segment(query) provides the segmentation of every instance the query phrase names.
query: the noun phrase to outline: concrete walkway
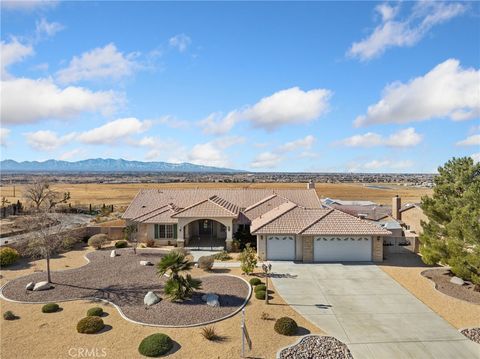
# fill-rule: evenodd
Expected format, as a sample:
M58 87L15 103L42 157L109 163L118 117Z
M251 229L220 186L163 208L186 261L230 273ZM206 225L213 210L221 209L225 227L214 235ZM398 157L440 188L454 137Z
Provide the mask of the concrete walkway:
M296 264L292 262L272 262L274 276L272 280L277 291L289 305L317 326L347 344L355 359L415 358L424 359L464 359L480 358L480 346L466 338L453 327L376 266L371 264Z

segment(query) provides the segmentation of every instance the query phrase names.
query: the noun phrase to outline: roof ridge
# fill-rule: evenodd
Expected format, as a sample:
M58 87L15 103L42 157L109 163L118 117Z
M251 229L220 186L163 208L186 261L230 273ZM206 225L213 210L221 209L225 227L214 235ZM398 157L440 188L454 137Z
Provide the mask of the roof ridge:
M296 208L299 206L295 203L290 201L288 202L282 203L282 204L263 214L264 215L286 204L292 204L294 205L290 208L281 213L277 216L264 223L264 224L254 230L255 231L257 231L262 228L274 221L283 216L295 208ZM257 219L262 217L262 214L259 218L258 216Z
M301 234L302 233L317 223L323 219L335 210L333 209L329 209L327 213L323 214L322 216L315 220L311 223L299 231L297 234ZM307 210L309 209L304 209Z
M208 201L231 213L233 215L237 215L237 213L233 212L229 209L213 200L214 196L215 197L222 200L227 203L233 206L237 207L239 207L235 205L228 201L223 198L216 195L214 195L209 198L208 197Z
M280 197L285 198L282 196L277 195L279 194L274 193L269 196L268 196L253 204L244 209L243 213L244 212L247 212L251 210L272 199L276 197Z
M208 197L207 199L202 200L195 203L180 210L174 213L172 216L176 215L185 211L196 206L205 202L209 201Z
M165 206L159 207L147 212L140 215L131 219L134 221L137 220L142 217L149 215L155 212L159 211L163 209L166 209L164 208L168 206L166 204ZM163 213L162 211L161 213Z
M173 209L171 208L165 208L165 210L155 213L156 214L149 213L149 216L139 221L144 222L152 218L169 211L172 210L173 212ZM139 218L141 217L137 217L137 219ZM162 209L164 208L163 206Z

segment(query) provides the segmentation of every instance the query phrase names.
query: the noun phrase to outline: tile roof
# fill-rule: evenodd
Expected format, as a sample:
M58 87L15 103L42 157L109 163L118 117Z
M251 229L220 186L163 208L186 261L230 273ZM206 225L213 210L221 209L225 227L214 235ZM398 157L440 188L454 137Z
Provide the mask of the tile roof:
M359 217L362 216L366 219L372 220L374 221L378 221L392 215L391 206L381 205L346 205L332 204L328 206L335 209L337 209L351 215Z
M178 211L173 214L171 218L199 217L214 218L223 217L221 218L229 217L236 218L238 217L239 209L238 207L216 196L214 196L206 200L201 201Z

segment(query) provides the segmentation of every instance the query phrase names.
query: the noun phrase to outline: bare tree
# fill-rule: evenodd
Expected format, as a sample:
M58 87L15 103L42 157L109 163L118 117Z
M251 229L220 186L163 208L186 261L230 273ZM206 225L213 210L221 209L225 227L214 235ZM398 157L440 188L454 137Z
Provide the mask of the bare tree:
M129 241L133 242L133 249L135 255L138 243L137 236L138 228L137 223L132 223L130 224L129 224L125 227L124 232L126 236Z
M25 187L23 194L23 197L32 203L37 211L43 206L50 210L58 204L62 203L66 203L70 198L70 192L61 193L52 189L51 185L46 179L42 178L40 179L36 179Z

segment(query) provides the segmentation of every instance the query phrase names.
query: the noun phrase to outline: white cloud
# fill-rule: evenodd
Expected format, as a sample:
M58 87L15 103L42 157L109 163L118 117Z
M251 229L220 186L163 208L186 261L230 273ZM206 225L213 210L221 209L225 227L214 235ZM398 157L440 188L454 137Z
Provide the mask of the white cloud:
M185 34L177 34L169 39L169 45L175 48L179 51L182 52L186 51L186 50L191 43L191 38Z
M210 166L223 167L228 167L229 163L228 159L225 153L220 149L212 142L206 142L208 143L197 144L194 146L188 155L188 161L195 164Z
M156 120L151 120L154 122L173 128L186 128L190 126L190 122L185 120L182 120L170 115L168 115L160 118Z
M255 158L250 165L251 168L259 169L269 169L277 167L283 159L280 155L270 152L263 152L258 155Z
M456 143L457 146L480 146L480 134L475 134L477 135L472 135L463 140Z
M101 126L82 133L78 137L79 141L90 144L113 144L118 141L128 138L133 135L145 132L151 125L151 121L141 121L135 118L122 118L107 123Z
M35 31L38 38L40 38L44 36L52 37L53 36L58 32L64 29L64 27L62 24L55 22L49 22L44 18L40 19L42 20L36 22L36 29Z
M475 153L469 156L474 160L474 163L479 163L480 161L480 153Z
M303 149L310 149L316 140L314 136L312 135L308 135L304 138L289 142L279 147L278 151L283 152L288 152Z
M422 140L423 136L417 133L413 127L399 131L387 137L383 137L382 135L376 133L370 132L360 135L355 135L337 142L337 144L352 147L374 147L378 146L401 147L412 147L418 145Z
M16 38L12 38L10 42L0 41L0 51L1 75L2 79L4 78L8 78L7 67L13 64L24 60L25 58L34 54L34 50L32 46L23 44L19 42Z
M29 11L37 9L44 8L55 7L59 2L55 0L17 0L13 1L9 0L0 1L2 10L4 9L13 10Z
M3 123L17 124L30 123L36 122L45 119L65 119L74 117L84 112L100 112L104 114L110 114L114 109L122 100L121 96L111 91L105 91L93 92L87 89L80 87L72 87L60 88L48 79L41 79L35 80L24 78L1 81L1 118Z
M74 138L76 134L72 133L62 136L58 136L58 134L52 131L48 130L41 130L39 131L26 133L25 136L30 147L35 150L44 151L52 151L60 147L69 142Z
M427 120L435 118L449 118L456 121L471 119L480 116L480 103L479 99L480 89L480 70L470 69L461 69L458 59L450 59L438 65L425 75L415 78L405 84L399 82L390 84L384 89L382 99L374 105L369 106L366 115L358 116L354 121L355 126L386 123L404 123Z
M223 135L229 132L233 127L240 119L239 113L236 111L232 111L222 118L219 113L213 113L208 116L203 120L199 121L199 125L203 128L203 132L206 134L219 135Z
M5 147L7 146L7 139L11 132L11 130L6 128L0 127L0 146Z
M401 47L412 46L419 42L434 26L440 24L464 13L467 7L465 4L457 3L451 3L436 1L423 1L413 5L411 13L404 19L398 20L395 19L399 12L399 5L393 8L388 2L378 6L374 9L381 15L381 22L368 37L358 42L353 43L348 51L348 55L352 57L356 57L362 60L368 60L379 56L389 48L394 47Z
M84 156L88 153L87 152L85 149L81 148L77 148L70 151L65 152L58 158L61 160L71 160L78 161L79 159L79 157L86 157Z
M139 55L135 53L124 54L118 51L115 44L111 43L102 48L96 48L90 51L84 53L79 57L74 57L70 62L68 67L57 72L56 76L59 81L63 83L71 83L86 80L92 80L110 78L116 80L130 75L141 66L134 59Z

